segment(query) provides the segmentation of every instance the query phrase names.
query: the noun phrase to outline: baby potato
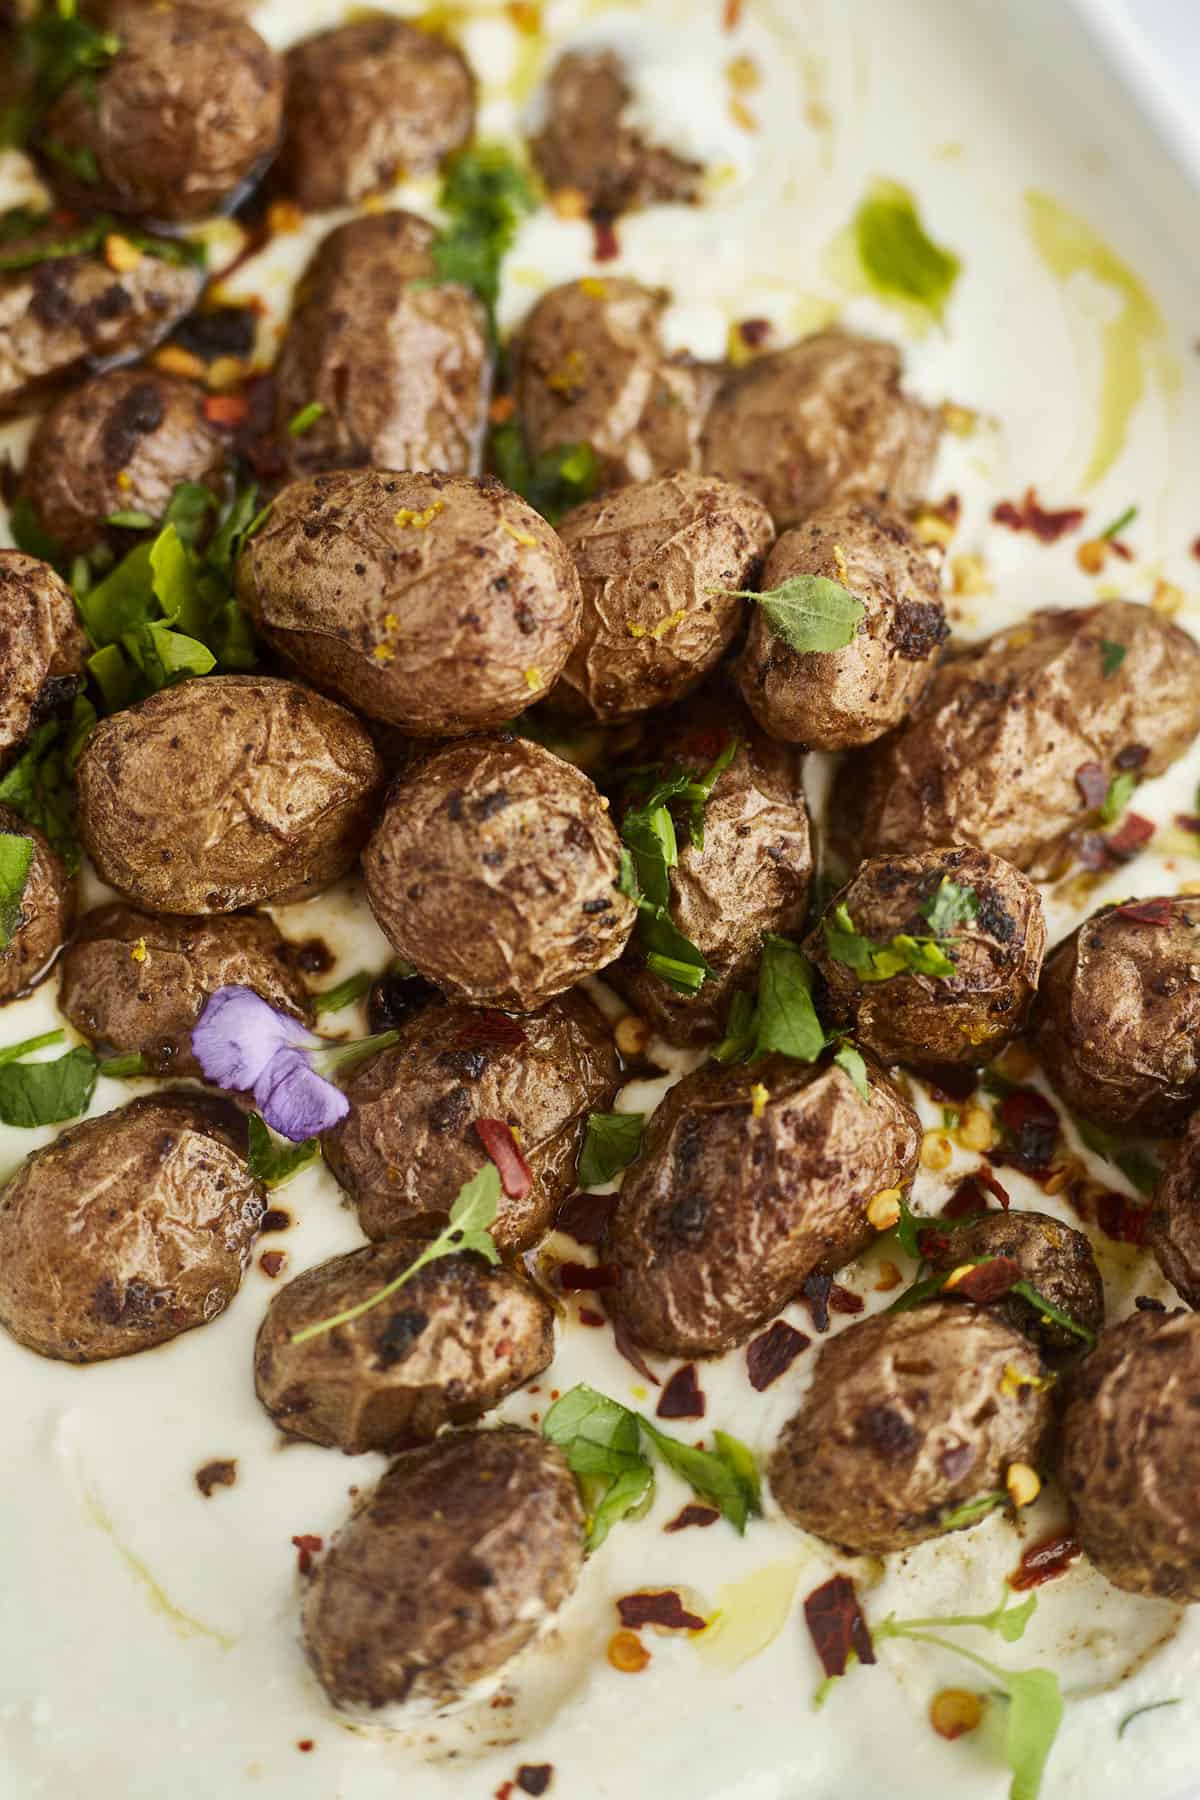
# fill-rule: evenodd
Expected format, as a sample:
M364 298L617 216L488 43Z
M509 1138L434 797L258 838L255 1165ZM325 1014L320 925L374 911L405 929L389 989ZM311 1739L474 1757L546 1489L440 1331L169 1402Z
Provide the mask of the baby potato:
M89 645L78 622L72 592L49 565L18 550L0 550L0 766L10 761L41 715L72 695L83 673Z
M8 808L0 804L0 834L26 838L32 843L33 853L24 888L6 946L0 952L0 1006L23 995L48 975L73 923L76 904L76 881L41 832Z

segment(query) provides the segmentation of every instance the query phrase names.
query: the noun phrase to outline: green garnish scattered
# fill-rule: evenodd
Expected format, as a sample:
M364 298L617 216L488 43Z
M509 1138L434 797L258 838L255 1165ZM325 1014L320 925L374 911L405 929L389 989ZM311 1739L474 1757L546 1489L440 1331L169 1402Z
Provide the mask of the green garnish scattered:
M943 878L935 894L921 905L920 912L933 928L930 936L898 934L886 943L877 943L858 930L844 901L822 920L822 930L830 957L855 970L864 982L884 981L902 973L915 973L939 979L951 978L956 972L950 941L960 929L973 923L979 912L979 900L973 890Z
M374 978L369 972L359 971L334 987L311 996L311 1004L316 1017L343 1009L358 1000L369 991Z
M851 592L832 580L822 576L800 575L791 577L771 590L716 590L732 597L747 599L760 605L769 628L795 651L801 653L826 653L844 648L852 642L866 613L865 605Z
M56 0L56 4L41 6L35 16L20 29L17 46L18 57L23 57L31 74L35 94L40 106L47 106L80 76L94 76L107 67L120 50L121 40L114 31L101 29L78 16L77 0Z
M303 1168L310 1164L320 1156L320 1140L313 1138L296 1143L275 1138L261 1116L255 1112L250 1114L248 1120L248 1165L251 1175L269 1189L282 1186Z
M847 1040L843 1040L834 1057L834 1063L848 1075L861 1099L866 1102L870 1100L870 1088L865 1061L858 1049Z
M1006 1503L1009 1497L1005 1491L997 1490L985 1494L955 1509L943 1517L939 1523L939 1530L945 1533L970 1525Z
M1129 506L1098 534L1101 539L1110 541L1116 539L1124 529L1130 525L1139 515L1140 508L1135 504Z
M99 166L94 151L89 147L74 148L52 139L42 139L40 146L43 153L86 185L97 185L100 178Z
M79 1117L89 1106L98 1074L99 1064L92 1051L81 1045L50 1061L28 1062L18 1059L51 1042L62 1040L62 1031L44 1034L0 1052L0 1121L15 1128L34 1128Z
M75 795L71 779L96 715L95 709L84 696L76 696L71 720L52 719L35 729L18 758L0 781L0 802L42 831L72 874L79 866L82 853L77 833Z
M1020 1297L1044 1319L1077 1337L1089 1348L1096 1342L1095 1334L1050 1301L1029 1280L1017 1279L998 1299L1013 1295ZM887 1310L899 1312L907 1311L941 1295L953 1270L947 1269L915 1281ZM990 1256L973 1259L965 1265L975 1269L998 1259ZM921 1228L934 1222L921 1220Z
M514 419L493 429L490 439L490 459L498 477L511 491L521 496L552 524L557 524L567 511L590 497L598 486L601 472L599 460L589 443L576 443L554 447L530 459L520 424Z
M34 853L33 839L20 834L0 833L0 950L7 948L22 921L22 901L28 881Z
M203 242L180 238L161 238L139 231L110 215L98 214L78 225L64 228L59 235L12 250L0 249L0 273L16 272L36 267L43 263L98 252L108 235L117 234L145 254L177 266L204 267L208 256ZM17 208L0 215L0 245L35 236L51 219L50 213L34 214L25 208Z
M307 433L325 413L327 409L323 403L313 401L296 412L289 421L287 427L288 434L293 438L297 438Z
M749 1061L773 1051L812 1064L832 1045L837 1045L833 1061L846 1073L862 1100L869 1100L870 1089L866 1063L856 1046L838 1033L827 1034L819 1019L812 999L813 967L798 944L789 939L770 933L764 935L756 998L743 991L734 994L724 1036L713 1052L713 1059L724 1065Z
M1179 1705L1181 1701L1181 1697L1173 1697L1141 1706L1133 1710L1124 1716L1117 1727L1117 1736L1119 1740L1123 1737L1128 1726L1143 1715Z
M1145 1146L1125 1143L1087 1121L1073 1116L1073 1122L1085 1146L1117 1167L1140 1193L1153 1195L1161 1173L1160 1165L1155 1157Z
M854 237L862 269L873 287L884 299L893 298L920 306L940 320L962 267L957 255L929 239L921 223L912 193L900 184L882 179L875 181L854 217Z
M1116 775L1109 784L1105 798L1100 811L1101 824L1112 825L1124 814L1137 787L1137 777L1128 771Z
M140 1053L131 1052L100 1061L98 1073L108 1078L125 1079L138 1077L147 1073L144 1056Z
M610 1181L636 1158L640 1148L644 1119L643 1113L588 1113L584 1140L577 1164L577 1178L582 1189L598 1187Z
M1103 638L1100 642L1102 676L1106 679L1111 678L1120 669L1127 655L1127 648L1124 644Z
M447 221L433 242L432 255L439 280L460 283L476 293L485 308L493 341L497 338L495 317L502 261L511 247L523 218L537 209L536 195L528 177L504 146L484 144L461 150L451 161L440 192L440 207Z

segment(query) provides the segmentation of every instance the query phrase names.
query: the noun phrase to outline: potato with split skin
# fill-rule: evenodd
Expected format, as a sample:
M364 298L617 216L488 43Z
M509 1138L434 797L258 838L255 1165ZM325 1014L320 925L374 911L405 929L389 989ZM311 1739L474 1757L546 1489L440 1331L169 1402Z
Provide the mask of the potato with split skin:
M922 1236L922 1253L936 1271L947 1271L972 1261L1003 1257L1018 1263L1021 1279L1031 1284L1044 1299L1092 1334L1098 1333L1104 1322L1104 1287L1088 1236L1046 1213L1010 1210L989 1213L970 1223L934 1221L934 1229ZM989 1305L989 1310L1038 1345L1046 1355L1080 1351L1085 1341L1065 1327L1055 1323L1024 1297L1011 1293Z
M1177 896L1101 909L1056 947L1046 964L1034 1014L1032 1041L1050 1081L1072 1111L1110 1131L1157 1136L1182 1134L1200 1100L1200 896Z
M763 728L774 737L828 752L869 744L899 724L927 682L949 631L940 594L938 575L930 557L896 514L869 502L838 501L787 532L775 543L759 583L765 593L797 578L832 581L852 594L865 610L850 644L831 652L799 652L790 647L760 604L752 607L747 638L736 665L736 678L743 697Z
M293 479L337 468L435 470L454 475L479 474L491 378L491 355L483 306L466 286L438 281L431 247L436 233L428 221L402 210L353 219L324 237L300 281L296 302L275 369L277 439ZM322 410L299 432L288 429L310 407Z
M812 1274L834 1272L849 1263L874 1236L866 1210L875 1193L908 1182L916 1168L920 1123L906 1100L877 1068L869 1067L869 1097L863 1100L847 1072L829 1062L810 1065L773 1053L743 1067L704 1066L673 1086L646 1126L640 1156L626 1175L602 1256L619 1271L611 1302L627 1332L646 1348L673 1356L715 1355L743 1342L774 1317Z
M1189 1306L1200 1310L1200 1112L1194 1113L1181 1140L1169 1150L1155 1190L1147 1240L1164 1274Z
M539 746L522 738L479 737L435 752L392 791L363 856L367 895L376 919L397 952L451 997L522 1013L531 1012L614 960L630 936L637 912L633 901L620 890L621 847L605 802L585 775Z
M924 497L930 479L941 430L940 415L902 390L900 352L893 344L831 329L808 337L779 351L761 355L728 374L706 416L701 451L701 468L752 492L768 506L781 533L835 502L884 499L901 513Z
M305 898L351 869L373 818L384 771L368 733L349 711L293 682L255 675L229 676L187 680L98 723L88 740L76 772L81 836L101 878L136 905L168 914L227 913L266 902Z
M34 431L20 490L33 507L42 528L70 555L85 552L107 537L111 515L128 511L159 520L179 483L201 483L219 495L222 473L230 457L229 445L206 419L204 390L195 384L151 369L123 369L93 377L68 393L43 415Z
M562 542L542 517L499 483L440 475L365 470L317 476L286 488L238 559L238 597L263 635L308 679L348 700L356 709L414 736L455 736L500 725L549 692L575 641L581 608L578 577Z
M321 1264L289 1282L274 1299L256 1336L255 1384L259 1399L282 1432L352 1454L373 1450L391 1453L434 1438L443 1426L471 1423L548 1366L553 1353L553 1312L526 1280L467 1251L430 1263L390 1297L356 1319L298 1344L295 1335L364 1301L404 1272L421 1253L422 1241L410 1238L365 1247Z
M397 1458L378 1486L365 1495L314 1569L304 1598L303 1639L315 1674L335 1708L369 1718L388 1707L438 1708L452 1703L502 1667L536 1637L573 1591L582 1567L584 1520L576 1484L560 1451L532 1430L503 1428L451 1433Z
M59 194L87 211L104 210L169 221L193 220L230 207L276 152L283 126L284 62L246 21L203 5L129 0L108 10L107 20L121 43L116 56L87 79L73 81L47 112L35 140L44 152L47 176ZM62 151L77 163L90 158L88 174L63 164Z
M722 482L681 472L631 485L576 507L560 521L559 532L575 563L583 594L582 627L552 698L556 708L609 724L684 698L721 659L742 626L742 604L734 592L746 587L774 535L769 515L757 501Z
M829 1023L848 1029L884 1063L931 1069L941 1065L983 1066L1023 1027L1036 992L1047 937L1040 896L1031 882L1003 859L980 850L944 848L868 859L829 902L820 925L811 933L804 950L822 976ZM874 946L886 952L898 938L934 941L928 967L913 967L897 952L897 971L881 979L845 960ZM841 946L843 907L854 928L854 945Z
M77 617L71 590L49 565L20 551L0 548L0 765L8 763L39 721L72 696L83 677L88 644Z
M476 1122L496 1119L512 1128L533 1180L528 1195L518 1199L502 1192L491 1234L504 1251L529 1250L551 1229L557 1205L571 1193L588 1112L610 1110L620 1082L618 1057L605 1018L583 993L573 992L520 1019L458 1003L430 1003L398 1023L400 1042L352 1070L343 1083L351 1112L322 1142L332 1174L354 1199L361 1227L370 1239L434 1235L444 1227L459 1189L489 1163Z
M595 215L611 217L632 209L662 203L698 204L702 196L703 165L650 141L628 118L634 96L623 60L611 49L569 50L558 58L545 84L545 121L531 143L533 158L545 184L553 193L565 190L581 195Z
M1038 1468L1051 1423L1051 1392L1037 1352L1023 1336L983 1308L942 1304L899 1313L884 1312L844 1330L823 1346L810 1388L800 1409L783 1429L768 1469L772 1492L787 1518L798 1527L852 1553L876 1556L904 1550L944 1533L948 1516L986 1494L1003 1489L1007 1469L1016 1462Z
M198 1092L167 1092L136 1100L111 1112L74 1124L25 1160L0 1195L0 1323L21 1343L41 1355L80 1364L138 1353L215 1319L235 1296L264 1210L264 1191L246 1166L246 1120L231 1102Z
M314 1013L293 950L267 916L241 914L213 917L162 917L116 902L86 913L62 961L59 1001L63 1013L83 1036L112 1053L141 1055L146 1072L155 1075L201 1075L191 1047L191 1032L208 998L226 985L246 986L275 1008L311 1027Z
M317 210L350 204L389 186L405 175L431 170L471 138L475 114L475 80L468 63L453 43L401 20L375 14L302 39L287 52L287 124L278 177L281 188L306 209Z
M73 925L76 905L76 881L42 833L4 805L0 807L0 834L28 840L32 846L32 856L22 893L8 928L8 941L0 953L0 1006L23 995L47 977Z

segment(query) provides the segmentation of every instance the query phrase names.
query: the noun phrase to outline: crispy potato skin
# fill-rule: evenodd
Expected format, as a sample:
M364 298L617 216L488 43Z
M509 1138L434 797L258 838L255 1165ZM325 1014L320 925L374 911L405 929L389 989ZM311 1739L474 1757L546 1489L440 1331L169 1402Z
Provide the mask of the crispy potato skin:
M923 496L930 478L941 429L939 415L902 391L900 353L893 344L828 330L756 359L728 375L709 411L702 436L702 468L754 493L768 506L781 533L832 502L885 496L901 512Z
M987 1257L1007 1257L1019 1263L1022 1278L1030 1282L1046 1299L1094 1334L1099 1332L1105 1319L1103 1285L1091 1245L1086 1235L1046 1213L1013 1210L989 1213L979 1220L925 1239L927 1258L937 1271ZM1019 1295L1011 1295L991 1305L989 1311L1038 1345L1044 1353L1079 1351L1081 1339L1046 1318Z
M191 1031L208 997L227 984L249 987L277 1009L311 1025L313 1012L291 948L268 917L242 914L211 918L161 917L115 902L87 913L63 959L59 998L62 1011L82 1035L119 1053L141 1053L149 1074L199 1076L200 1070L191 1051Z
M304 1601L304 1640L313 1669L334 1707L362 1712L411 1701L445 1705L498 1669L534 1638L544 1620L561 1606L576 1585L583 1559L583 1515L575 1483L560 1452L534 1431L506 1427L450 1434L400 1457L358 1507L315 1569Z
M1182 1134L1200 1099L1200 897L1168 897L1169 923L1146 924L1110 907L1098 912L1055 948L1046 965L1034 1013L1033 1044L1052 1083L1074 1113L1112 1130L1156 1136Z
M283 1432L353 1454L373 1450L391 1453L434 1438L444 1425L471 1423L549 1365L553 1352L553 1315L547 1302L526 1281L468 1251L430 1264L391 1298L353 1321L299 1345L291 1343L293 1334L358 1304L404 1272L422 1249L420 1240L406 1239L365 1247L315 1267L288 1283L272 1301L255 1341L255 1388L262 1404Z
M656 747L665 767L678 762L700 776L735 736L739 745L733 760L718 778L705 808L703 848L693 843L685 827L678 830L678 863L669 876L671 918L704 955L713 971L696 995L679 994L646 967L645 953L635 937L604 977L667 1042L682 1046L710 1042L721 1037L734 992L754 986L764 931L785 934L799 930L805 922L812 869L809 824L802 780L803 758L796 748L770 740L733 698L709 688L661 721Z
M42 527L72 555L88 550L107 536L109 516L120 511L140 511L160 519L178 483L195 481L219 492L219 477L230 452L204 414L204 390L188 381L146 369L126 369L95 376L61 398L38 422L22 480L22 493L33 503Z
M1168 1314L1138 1312L1110 1327L1073 1375L1062 1425L1060 1480L1071 1505L1074 1532L1097 1569L1119 1588L1187 1603L1200 1600L1200 1519L1195 1505L1200 1469L1195 1423L1200 1404L1200 1316L1180 1310Z
M378 17L359 20L303 39L287 53L287 130L278 174L286 191L306 209L317 210L348 204L393 183L400 172L416 173L433 168L471 137L475 112L475 81L469 66L456 47L403 21Z
M26 993L48 975L73 924L77 897L75 880L41 832L5 806L0 806L0 833L27 837L35 846L20 906L19 919L6 947L0 953L0 1006Z
M574 565L554 530L528 505L496 481L367 470L317 476L286 488L238 560L238 595L261 632L307 677L351 702L355 708L414 736L459 735L501 724L549 691L568 655L579 626L582 601Z
M340 877L353 865L374 813L384 768L363 726L344 708L292 682L250 675L209 677L183 682L99 723L89 738L77 770L81 833L101 877L133 903L166 913L225 913L271 900L301 897Z
M566 283L543 294L529 314L514 345L518 412L532 456L560 446L588 442L601 462L604 487L617 487L679 470L698 469L701 422L712 392L708 371L667 354L660 335L660 323L669 295L626 279L607 277Z
M907 1180L915 1167L920 1133L916 1114L879 1070L871 1070L869 1102L861 1099L848 1076L834 1065L807 1065L773 1054L748 1067L703 1066L672 1088L647 1125L640 1157L626 1176L603 1255L621 1271L612 1302L631 1335L653 1351L684 1356L716 1354L739 1343L772 1318L814 1272L833 1272L852 1260L873 1236L865 1211L874 1193ZM769 1094L759 1119L754 1119L752 1089L760 1084Z
M235 1296L265 1205L263 1189L250 1175L245 1160L245 1124L233 1104L197 1092L164 1092L74 1125L26 1159L0 1195L0 1323L20 1342L41 1355L79 1364L134 1354L213 1320Z
M502 1194L492 1233L506 1252L530 1249L550 1230L556 1208L575 1186L575 1167L589 1111L609 1111L619 1085L619 1063L606 1020L585 994L574 992L521 1019L516 1043L512 1020L497 1019L495 1041L488 1041L488 1017L461 1003L427 1006L400 1026L401 1041L355 1069L344 1082L352 1111L324 1140L325 1156L334 1176L355 1200L362 1229L371 1239L434 1235L443 1228L458 1190L489 1161L475 1128L478 1119L501 1119L515 1128L534 1179L530 1194L521 1201Z
M98 254L48 259L29 268L0 275L0 417L27 409L44 393L83 374L127 360L151 349L197 302L205 277L194 267L177 267L145 254L131 271L116 274ZM62 239L62 228L50 226L6 248L13 253Z
M972 849L941 849L869 859L829 902L826 919L844 904L859 932L880 944L902 934L929 936L930 926L920 909L936 895L944 880L973 891L980 908L974 921L955 928L948 952L956 967L953 976L941 977L905 972L881 981L866 981L850 966L833 958L820 925L810 935L804 949L823 977L831 1021L851 1028L857 1041L887 1064L982 1066L1022 1027L1036 992L1047 935L1040 897L1032 882L1000 857Z
M35 725L41 704L54 698L57 687L66 696L84 669L88 645L77 619L71 591L50 566L20 551L0 549L0 764L7 763Z
M742 603L731 591L744 588L775 535L768 513L756 500L722 482L679 471L587 502L565 515L558 528L579 573L583 596L582 628L554 694L554 704L605 723L623 720L685 697L723 657L742 625Z
M56 161L47 167L55 189L87 210L108 210L171 221L201 218L230 205L276 150L283 129L284 63L249 24L209 6L133 1L111 10L110 21L122 41L119 53L89 84L75 83L51 106L41 136L73 152L90 152L96 161L97 181L80 181Z
M554 65L546 85L546 123L531 144L533 159L550 191L572 190L583 195L592 211L609 216L656 203L699 203L704 166L651 142L623 116L633 96L621 58L610 50L564 52Z
M393 790L363 856L370 907L396 951L452 997L527 1013L616 959L632 931L637 909L616 887L620 871L620 842L600 796L586 776L548 751L521 738L476 738L435 752Z
M1035 614L1025 624L996 634L941 665L906 725L846 771L846 812L860 820L863 855L908 851L956 842L991 850L1037 878L1049 875L1063 864L1067 834L1086 825L1090 809L1076 778L1081 766L1097 763L1110 780L1124 751L1145 777L1161 773L1184 751L1200 728L1200 647L1188 633L1134 602L1110 601L1096 607ZM1121 643L1126 656L1112 676L1103 675L1102 643Z
M492 372L485 317L479 302L466 287L437 281L430 247L436 232L428 222L409 212L390 211L349 221L323 239L300 282L297 302L275 370L277 431L290 476L297 478L336 468L435 470L457 475L479 474ZM325 410L300 436L288 433L288 422L313 402Z
M1169 1153L1156 1189L1147 1240L1164 1274L1189 1306L1200 1310L1200 1113L1194 1113L1182 1140Z
M1036 1465L1051 1421L1051 1402L1039 1357L1027 1340L987 1310L945 1303L901 1313L882 1313L842 1331L822 1348L811 1387L801 1407L784 1428L768 1468L774 1498L791 1522L835 1545L858 1554L884 1555L941 1535L945 1514L986 1492L1003 1487L1005 1470L1013 1461ZM1009 1371L1041 1387L1005 1381Z
M929 557L896 514L866 502L841 503L824 509L780 537L768 559L759 585L766 592L797 576L824 577L848 589L867 609L852 643L839 651L798 654L771 628L761 607L753 606L746 642L734 670L743 697L763 728L774 737L830 752L868 744L899 724L927 682L949 631L940 595L938 576Z

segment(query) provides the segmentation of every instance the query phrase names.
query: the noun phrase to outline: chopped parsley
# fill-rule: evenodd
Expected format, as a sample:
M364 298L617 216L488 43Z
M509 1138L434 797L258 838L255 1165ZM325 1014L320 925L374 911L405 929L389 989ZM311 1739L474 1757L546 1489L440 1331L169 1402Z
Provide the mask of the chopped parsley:
M288 434L294 439L306 434L324 415L327 409L323 403L313 401L297 411L288 422L287 427Z
M90 1049L79 1046L52 1060L33 1062L23 1060L27 1054L63 1037L62 1031L46 1034L0 1051L0 1122L16 1128L34 1128L75 1118L85 1112L92 1098L99 1069L98 1060Z
M588 1113L586 1131L577 1166L577 1177L581 1188L588 1189L598 1187L610 1181L634 1160L639 1153L644 1122L643 1113Z
M35 729L18 758L0 780L0 802L42 831L71 874L79 867L82 853L77 832L75 794L71 779L96 715L95 709L84 696L77 696L70 719L52 718Z
M959 257L930 239L921 223L911 191L894 182L877 179L858 208L853 225L855 243L864 275L881 298L917 305L940 319L961 270Z
M64 226L55 236L38 237L52 221L51 213L36 214L22 207L0 215L0 273L16 272L36 267L45 262L98 252L108 236L115 234L146 255L177 266L205 267L207 255L203 241L184 238L162 238L136 229L108 214L98 214L77 225ZM5 244L19 246L5 249Z
M853 969L864 982L884 981L906 972L943 980L953 976L956 970L949 943L955 934L978 918L979 900L974 890L943 878L935 894L921 904L919 911L931 927L931 935L898 934L886 942L878 943L858 931L844 901L821 921L827 951L832 959Z
M515 420L510 420L492 430L490 441L491 461L500 480L513 492L519 495L552 524L557 524L565 513L591 496L599 484L601 470L599 460L589 443L578 443L556 446L530 459L520 424Z
M31 97L6 107L2 116L2 142L17 147L26 141L39 113L48 107L66 88L78 80L93 94L96 77L119 52L121 40L113 31L100 28L78 15L76 0L55 0L54 4L41 4L33 17L21 25L15 36L13 63Z
M829 578L811 575L791 576L778 586L769 590L719 590L731 597L747 599L759 605L772 632L798 653L833 652L852 643L866 612L863 602L847 589Z
M1135 504L1129 506L1098 534L1101 539L1108 541L1118 538L1121 532L1136 520L1139 515L1140 508Z
M25 892L34 855L34 845L31 838L22 834L0 833L0 950L7 949L23 918L21 903Z
M1100 812L1100 823L1107 825L1115 823L1125 812L1138 784L1136 776L1129 771L1115 775L1109 784Z
M269 1189L282 1186L320 1155L319 1139L313 1138L294 1143L276 1139L260 1115L254 1111L248 1117L248 1165L251 1175Z
M1102 675L1105 680L1115 675L1122 665L1127 655L1127 647L1123 644L1112 640L1100 639L1100 646Z
M523 218L536 209L536 197L530 179L504 146L484 144L462 150L451 161L440 192L440 206L446 221L433 242L432 253L438 280L462 284L474 291L485 308L493 343L497 336L495 318L502 262L512 245Z

